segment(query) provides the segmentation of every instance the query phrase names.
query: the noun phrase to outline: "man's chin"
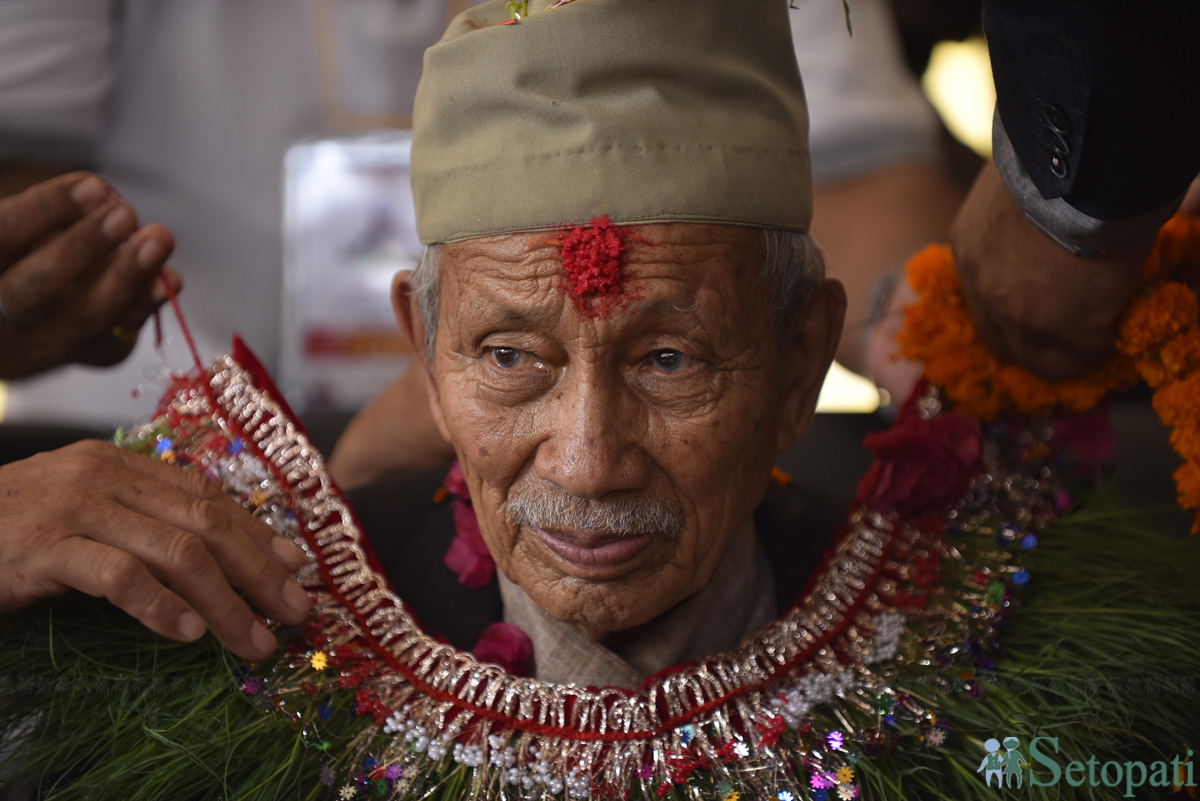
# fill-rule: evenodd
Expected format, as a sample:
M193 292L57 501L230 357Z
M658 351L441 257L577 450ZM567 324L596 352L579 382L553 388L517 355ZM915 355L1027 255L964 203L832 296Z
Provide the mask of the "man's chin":
M656 572L617 580L595 580L565 575L551 582L537 577L530 581L517 581L531 601L551 618L576 628L591 639L603 641L614 635L640 626L654 620L680 600L664 592L669 586Z

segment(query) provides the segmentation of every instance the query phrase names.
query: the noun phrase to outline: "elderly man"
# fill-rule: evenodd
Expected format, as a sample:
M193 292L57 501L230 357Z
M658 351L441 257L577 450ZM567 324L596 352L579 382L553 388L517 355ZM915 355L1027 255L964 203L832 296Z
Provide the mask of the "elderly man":
M398 289L397 308L426 352L440 426L457 448L488 544L508 580L514 609L539 610L597 640L643 624L701 591L718 574L744 609L714 640L685 649L689 659L730 646L769 620L776 611L764 555L755 549L749 516L763 495L775 452L791 447L808 424L819 386L838 340L845 301L839 284L824 281L820 255L806 232L812 214L806 115L785 6L743 20L737 37L710 29L711 17L677 9L688 32L675 51L660 49L664 9L612 9L587 3L454 39L431 52L416 128L416 183L423 238L435 243L422 266L421 313L412 312L404 283ZM296 599L280 600L277 562L294 567L256 528L229 520L224 505L187 486L187 499L162 529L167 547L65 525L39 553L15 555L20 579L0 596L0 610L73 586L109 596L160 633L191 640L202 633L196 610L242 655L261 659L274 644L232 595L231 583L284 619L294 619ZM546 23L583 37L593 18L608 26L621 59L599 47L578 68L582 87L566 72L510 59L510 49L530 33L542 40ZM507 110L490 112L486 127L472 121L495 102L498 84L479 80L478 64L494 46L509 63ZM142 513L170 495L146 469L155 490L117 499L116 511ZM481 24L466 16L454 30L512 19L503 8L484 7ZM512 156L516 140L528 155L565 151L532 169ZM99 476L123 462L98 451L86 464ZM686 655L668 652L638 671L646 676ZM702 42L720 57L684 68ZM647 117L642 103L655 97L670 114ZM598 525L596 515L624 511L625 523ZM473 85L469 101L451 87L462 80ZM511 519L517 497L524 498L524 521ZM762 48L746 44L770 29ZM719 593L703 609L725 608ZM465 42L470 55L452 55Z
M635 686L643 676L735 646L776 614L770 567L754 535L751 514L762 499L776 454L792 449L810 421L821 381L837 343L845 302L840 285L825 279L819 253L804 233L701 223L659 223L622 229L603 220L561 236L535 232L476 238L433 247L414 277L397 282L397 311L416 343L424 343L436 420L457 451L486 546L500 568L506 618L532 633L539 677L558 681ZM583 674L562 653L655 622L621 644L623 652L643 654L633 670L600 655L615 673Z
M791 450L810 422L821 382L837 347L846 300L840 284L825 279L821 255L806 232L811 214L803 96L789 41L785 6L772 6L715 30L708 15L683 8L584 3L532 13L521 25L487 27L510 18L496 5L463 19L429 55L417 106L413 180L423 240L433 243L415 275L396 282L396 312L424 358L435 420L457 452L484 541L500 569L506 619L533 633L539 678L634 687L647 674L735 646L775 616L771 571L751 525L778 452ZM603 35L613 46L580 52L569 69L510 57L524 48L588 40ZM639 655L632 670L599 654L594 661L613 670L580 675L580 661L563 656L619 636L622 651ZM679 45L662 47L663 14L672 17ZM493 81L478 80L479 60L497 64ZM697 46L713 55L708 62L688 63ZM662 107L662 114L646 115L646 102ZM488 125L470 124L487 108Z
M997 642L1030 571L1081 607L1083 573L1110 595L1080 626L1120 641L1122 662L1174 676L1196 656L1190 643L1156 654L1137 637L1187 625L1171 543L1121 551L1073 549L1065 582L1054 584L1054 550L1015 553L1018 536L1054 521L1067 454L1048 433L1035 447L986 442L978 420L946 409L932 392L908 410L828 553L829 529L755 523L778 451L791 449L810 422L820 382L836 348L846 301L807 234L811 211L803 97L781 0L748 10L689 0L492 2L467 11L428 54L417 105L412 171L422 238L430 245L418 270L394 285L396 313L420 352L435 422L459 455L452 523L461 579L478 587L494 560L502 602L471 655L438 639L431 610L470 616L473 602L429 590L447 570L412 553L446 548L421 529L416 508L364 515L383 567L321 463L246 356L178 382L160 419L132 434L130 448L200 467L306 551L300 581L317 610L299 629L273 625L287 646L274 662L237 669L238 693L169 694L153 708L163 724L67 733L72 745L27 737L23 756L56 771L70 751L111 789L138 779L127 761L155 749L156 779L219 764L222 796L266 798L295 793L291 780L337 784L339 797L478 797L532 792L542 797L697 797L852 798L908 775L916 793L971 797L952 764L925 771L959 710L977 728L1036 718L1042 700L1004 685L1022 672L1094 673L1094 642L1042 652L1050 611L1014 633L1005 669ZM1191 730L1170 701L1129 702L1107 684L1052 695L1066 715L1115 715L1157 744ZM203 650L151 645L155 675L213 675ZM492 665L497 627L532 646L534 679ZM1117 597L1111 590L1149 562L1176 575L1151 585L1165 600ZM123 639L90 661L127 676L146 648ZM290 562L271 539L229 525L203 542L245 541ZM1161 607L1164 621L1140 628L1110 610L1130 602ZM1101 514L1075 539L1056 531L1060 543L1109 543ZM975 670L993 671L999 688L974 708ZM280 565L245 564L235 584L255 587L254 572L276 581ZM299 610L263 591L260 603L288 623ZM61 668L63 648L43 648L21 660ZM956 766L979 763L968 736L956 738ZM220 568L238 563L233 546L217 548ZM1088 743L1063 732L1064 754ZM251 628L249 655L267 650ZM196 734L199 719L226 727ZM195 792L181 779L170 792Z

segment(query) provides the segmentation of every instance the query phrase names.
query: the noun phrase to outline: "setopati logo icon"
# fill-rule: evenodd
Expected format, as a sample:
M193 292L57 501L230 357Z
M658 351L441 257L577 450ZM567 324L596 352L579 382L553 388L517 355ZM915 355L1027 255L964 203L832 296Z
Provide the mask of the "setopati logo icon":
M996 787L1022 787L1022 767L1028 764L1018 749L1020 742L1017 737L1004 737L1003 745L1006 750L1001 754L1001 742L993 738L987 740L984 745L987 753L976 772L983 772L986 783L990 788L993 777L997 782Z
M1112 760L1102 762L1092 754L1081 760L1071 760L1059 753L1059 737L1038 736L1029 741L1028 758L1022 753L1020 738L1006 735L1002 740L990 738L983 745L985 753L976 771L989 787L1003 788L1015 790L1024 787L1049 787L1064 782L1072 787L1082 786L1116 788L1126 798L1132 798L1138 788L1149 787L1177 790L1197 788L1196 778L1193 772L1193 751L1188 747L1185 756L1176 755L1173 759L1149 762L1137 760L1120 761Z

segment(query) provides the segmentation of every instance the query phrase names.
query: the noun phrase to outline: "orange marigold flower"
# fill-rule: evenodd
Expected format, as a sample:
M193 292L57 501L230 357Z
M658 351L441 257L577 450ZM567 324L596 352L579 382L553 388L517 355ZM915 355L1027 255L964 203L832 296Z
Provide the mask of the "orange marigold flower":
M1177 453L1194 463L1200 461L1200 429L1193 424L1178 427L1173 430L1170 436L1170 443Z
M1180 374L1200 367L1200 328L1193 326L1170 340L1162 346L1159 357L1164 368L1175 374Z
M1150 387L1155 388L1176 377L1176 373L1164 366L1160 359L1153 356L1148 356L1137 360L1137 368L1140 376Z
M1196 323L1200 311L1195 294L1184 284L1172 281L1161 284L1147 296L1135 299L1121 320L1117 345L1121 352L1133 355L1160 344L1183 329Z
M1178 501L1182 507L1192 509L1200 508L1200 467L1194 462L1189 461L1179 467L1174 474L1178 492Z
M915 291L921 295L957 293L959 285L950 246L933 244L928 246L910 259L907 268L909 282Z
M1200 398L1200 373L1195 373L1188 376L1165 383L1156 392L1153 397L1153 405L1163 423L1173 427L1185 424L1195 419L1197 403Z

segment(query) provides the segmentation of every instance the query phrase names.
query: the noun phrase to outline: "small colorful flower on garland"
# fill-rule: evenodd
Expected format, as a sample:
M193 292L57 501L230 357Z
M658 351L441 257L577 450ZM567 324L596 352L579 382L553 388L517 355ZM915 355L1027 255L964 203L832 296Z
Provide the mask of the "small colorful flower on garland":
M778 792L777 797L778 801L794 801L794 797L792 793L786 790Z
M328 656L322 651L316 651L309 660L312 668L319 671L324 670L328 664Z
M739 758L743 759L749 756L749 748L745 742L740 741L733 746L733 753Z
M165 462L175 464L176 458L173 439L163 437L157 441L155 448L155 457Z
M829 748L836 751L841 750L844 744L844 738L841 732L835 729L834 731L830 732L826 739Z
M356 790L352 785L344 785L339 792L339 797L345 801L354 797Z
M854 776L853 770L848 767L842 767L835 774L839 783L846 783L853 782Z
M831 772L824 772L820 773L816 773L810 778L810 783L813 788L820 790L834 787L837 784L835 775Z
M931 746L940 747L945 741L946 733L944 729L936 727L930 730L927 735L927 739Z

